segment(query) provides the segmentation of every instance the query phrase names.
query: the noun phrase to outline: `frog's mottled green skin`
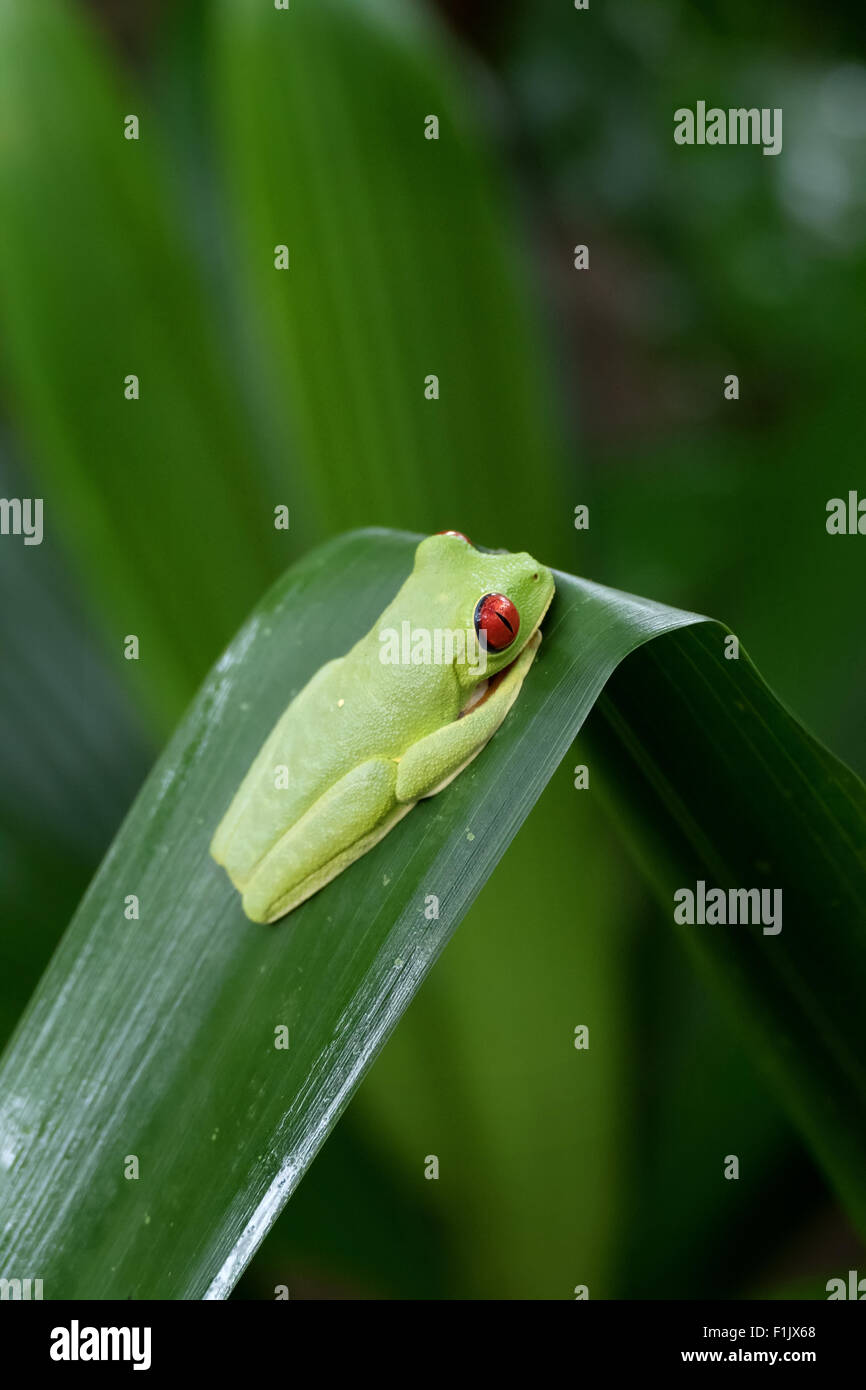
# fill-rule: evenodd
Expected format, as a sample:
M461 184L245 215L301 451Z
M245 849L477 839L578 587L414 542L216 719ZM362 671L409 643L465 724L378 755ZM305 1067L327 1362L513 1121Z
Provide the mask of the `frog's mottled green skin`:
M552 573L527 554L484 554L457 534L431 535L419 544L412 573L376 624L345 656L322 667L288 706L254 761L213 838L211 852L243 895L243 910L252 921L271 922L293 909L374 845L420 799L438 792L476 756L504 719L520 688L541 641L539 626L554 593ZM472 630L476 603L489 592L506 595L519 611L520 627L512 646L499 653L488 652L485 674L465 660L442 664L382 664L380 632L410 623L412 629ZM288 786L277 787L277 767L288 767Z

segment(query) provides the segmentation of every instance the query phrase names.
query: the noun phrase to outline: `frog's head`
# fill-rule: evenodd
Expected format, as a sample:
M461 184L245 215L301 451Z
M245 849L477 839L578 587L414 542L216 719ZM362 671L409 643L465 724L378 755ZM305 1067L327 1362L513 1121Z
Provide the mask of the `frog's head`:
M516 658L539 627L555 592L552 572L525 552L487 552L477 549L462 533L450 531L427 537L416 551L415 570L429 598L435 622L442 627L475 633L486 642L486 669L479 670L477 650L468 652L465 661L457 658L452 662L461 685L469 689L480 680L497 675Z

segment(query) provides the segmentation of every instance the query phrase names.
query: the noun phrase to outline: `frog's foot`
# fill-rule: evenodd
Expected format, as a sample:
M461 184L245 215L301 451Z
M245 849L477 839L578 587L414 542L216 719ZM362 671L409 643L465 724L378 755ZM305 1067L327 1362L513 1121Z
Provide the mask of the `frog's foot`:
M303 902L378 842L411 808L412 804L396 803L397 762L389 759L373 759L354 768L321 796L261 859L245 882L236 884L242 891L244 912L251 920L270 924Z

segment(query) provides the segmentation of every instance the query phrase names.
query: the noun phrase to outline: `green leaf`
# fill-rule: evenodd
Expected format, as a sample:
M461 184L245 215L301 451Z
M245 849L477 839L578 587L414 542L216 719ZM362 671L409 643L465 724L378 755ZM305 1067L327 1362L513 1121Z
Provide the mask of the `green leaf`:
M780 884L785 892L785 930L771 938L752 928L691 928L690 941L756 1014L761 1048L852 1211L864 1217L862 1079L857 1058L864 910L865 789L780 707L747 661L722 659L723 629L698 617L560 574L539 658L507 723L478 759L441 795L419 805L383 842L280 925L258 928L244 920L237 897L206 854L211 832L265 733L301 683L370 626L409 570L415 537L365 531L329 543L295 566L263 601L220 661L148 781L45 975L0 1068L0 1262L5 1271L39 1270L48 1297L220 1297L227 1294L339 1115L354 1088L562 759L606 683L623 660L603 705L613 758L629 757L636 803L692 870L740 885ZM140 921L123 918L127 894L140 897ZM291 1048L275 1050L274 1028L290 1028ZM425 919L425 896L440 899L439 920ZM138 1180L123 1177L130 1155L139 1160Z
M39 547L0 544L0 735L0 1020L0 1038L6 1042L101 857L154 758L81 611L68 570L50 532ZM0 495L21 496L28 491L18 470L11 468L0 440Z
M866 1228L866 1070L858 1012L866 978L866 789L860 779L806 731L775 698L741 648L739 660L727 660L718 631L706 626L673 635L661 646L643 648L610 682L587 733L605 772L619 815L629 826L641 865L671 909L675 890L704 878L708 886L782 889L783 927L778 936L743 927L686 926L679 929L702 971L730 1000L744 1035L861 1229Z
M127 633L138 634L149 674L136 691L151 713L174 719L229 633L285 562L273 521L276 495L260 433L249 417L206 281L207 258L194 243L169 192L162 137L146 97L114 76L84 18L67 4L49 0L44 5L0 4L0 208L0 321L12 405L44 491L46 529L60 530L90 581L90 597L117 654ZM131 112L140 118L140 139L124 139L124 117ZM139 399L125 398L128 375L139 377ZM308 509L297 505L296 523L303 529ZM298 479L292 501L299 504L304 491ZM184 586L180 576L195 574L195 585Z
M589 1283L593 1298L614 1297L628 1166L631 1090L640 1086L630 1048L634 1027L624 1005L624 977L635 955L632 915L640 909L642 888L593 796L575 792L573 766L584 759L579 751L564 759L416 998L359 1091L350 1109L424 1191L428 1205L449 1234L451 1298L568 1298L576 1282ZM421 1182L421 1157L432 1151L441 1158L440 1182ZM588 1052L576 1053L573 1034L577 1023L588 1024L593 1042Z

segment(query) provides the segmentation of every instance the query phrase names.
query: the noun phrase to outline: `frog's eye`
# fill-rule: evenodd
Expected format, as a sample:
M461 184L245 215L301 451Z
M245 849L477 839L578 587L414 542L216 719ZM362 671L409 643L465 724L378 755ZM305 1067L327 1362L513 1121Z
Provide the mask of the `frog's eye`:
M435 533L439 535L456 537L461 539L471 546L473 544L464 533L454 530L446 530Z
M486 594L479 601L474 612L474 626L479 638L483 632L486 636L487 649L495 653L506 649L515 639L518 633L520 624L518 611L512 602L503 594Z

